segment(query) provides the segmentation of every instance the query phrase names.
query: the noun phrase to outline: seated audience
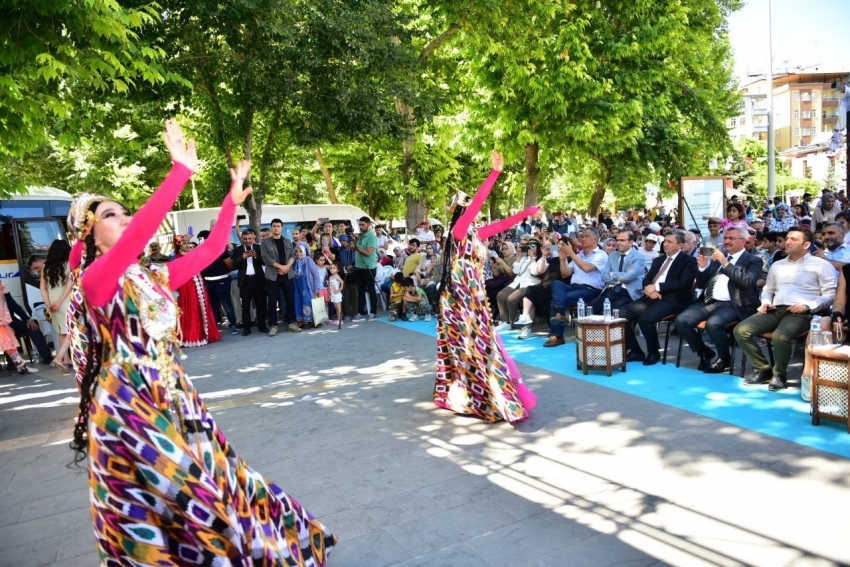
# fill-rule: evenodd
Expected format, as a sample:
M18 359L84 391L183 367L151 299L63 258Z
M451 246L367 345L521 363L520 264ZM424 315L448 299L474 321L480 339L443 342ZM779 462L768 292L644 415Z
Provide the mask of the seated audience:
M620 309L625 305L641 297L643 293L642 281L645 275L645 257L634 245L634 233L627 230L619 232L616 239L617 250L609 254L606 266L602 271L602 280L605 285L604 292L588 304L592 309L594 313L602 313L605 299L609 299L612 309Z

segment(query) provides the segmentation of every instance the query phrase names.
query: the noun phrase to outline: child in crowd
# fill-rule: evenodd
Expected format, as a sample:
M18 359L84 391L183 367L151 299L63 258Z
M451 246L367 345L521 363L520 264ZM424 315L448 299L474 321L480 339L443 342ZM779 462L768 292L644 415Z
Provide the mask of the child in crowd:
M327 289L330 293L330 302L333 303L337 320L336 321L337 326L341 326L343 317L342 305L344 282L340 274L342 269L339 263L331 263L328 269Z
M321 251L317 251L314 255L314 259L317 265L317 269L319 273L320 281L320 287L315 290L319 297L324 298L326 305L326 310L329 310L329 294L327 286L328 274L328 259L323 255ZM331 324L332 323L329 319L327 323Z
M424 315L426 323L431 321L431 307L426 294L424 290L416 286L412 278L408 277L403 279L404 293L403 299L405 313L411 313L408 320L412 322L418 320L419 315Z
M405 278L402 272L397 272L392 276L393 282L390 288L389 299L389 321L395 321L400 317L405 321L404 310L404 304L403 302L405 294L404 282Z

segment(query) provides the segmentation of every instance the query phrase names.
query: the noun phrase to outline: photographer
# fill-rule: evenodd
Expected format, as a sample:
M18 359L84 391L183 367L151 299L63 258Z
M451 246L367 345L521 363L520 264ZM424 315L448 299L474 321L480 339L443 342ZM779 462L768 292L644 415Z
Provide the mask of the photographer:
M371 229L371 220L365 216L359 219L360 235L354 239L355 253L355 277L358 289L358 315L354 317L352 321L375 320L377 307L376 282L377 254L377 237ZM366 295L368 291L370 304L370 311L367 316Z
M501 242L501 258L495 250L489 250L490 262L492 269L492 277L485 281L485 286L488 299L494 319L498 314L497 295L511 282L515 275L512 269L512 267L516 259L516 249L513 243L509 242Z
M534 239L530 239L522 244L511 269L515 276L514 280L506 286L502 291L497 294L497 302L499 309L500 324L495 330L502 332L510 329L512 322L516 319L519 308L528 286L539 283L538 266L537 262L543 255L540 242Z

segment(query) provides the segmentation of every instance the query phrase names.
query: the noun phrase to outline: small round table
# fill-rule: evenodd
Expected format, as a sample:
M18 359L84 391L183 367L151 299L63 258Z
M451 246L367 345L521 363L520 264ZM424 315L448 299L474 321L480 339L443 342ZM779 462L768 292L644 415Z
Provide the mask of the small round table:
M604 315L579 318L576 321L576 334L577 368L582 370L585 376L590 369L603 369L607 371L607 376L612 376L612 369L619 367L626 372L626 363L625 326L629 320L621 318L605 320Z
M811 404L812 408L812 425L819 425L821 419L826 419L844 424L850 433L850 346L844 345L810 345L806 347L811 355L813 367Z

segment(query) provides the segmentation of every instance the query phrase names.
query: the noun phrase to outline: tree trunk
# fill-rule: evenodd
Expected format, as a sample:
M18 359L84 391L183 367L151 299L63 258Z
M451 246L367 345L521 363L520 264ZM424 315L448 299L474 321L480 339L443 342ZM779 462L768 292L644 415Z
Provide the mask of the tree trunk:
M317 147L315 150L316 158L324 179L329 195L330 200L332 204L338 204L339 202L335 190L333 182L328 169L324 164L321 149Z
M538 204L538 189L536 183L539 173L538 165L539 149L539 142L534 142L525 146L525 169L526 175L524 209Z
M275 140L280 118L280 113L276 112L272 119L262 155L259 161L259 181L256 185L252 194L246 200L243 205L248 214L248 226L256 232L258 238L261 227L262 209L268 177L268 172L274 156L274 148ZM252 135L251 138L246 138L246 156L251 150ZM249 129L249 133L252 132L252 125Z
M611 174L610 167L605 163L599 160L600 170L600 176L595 185L593 194L587 211L592 220L598 219L599 210L603 201L607 187L610 182Z
M495 190L490 193L489 199L489 218L488 220L491 224L497 218L498 214L498 201Z

